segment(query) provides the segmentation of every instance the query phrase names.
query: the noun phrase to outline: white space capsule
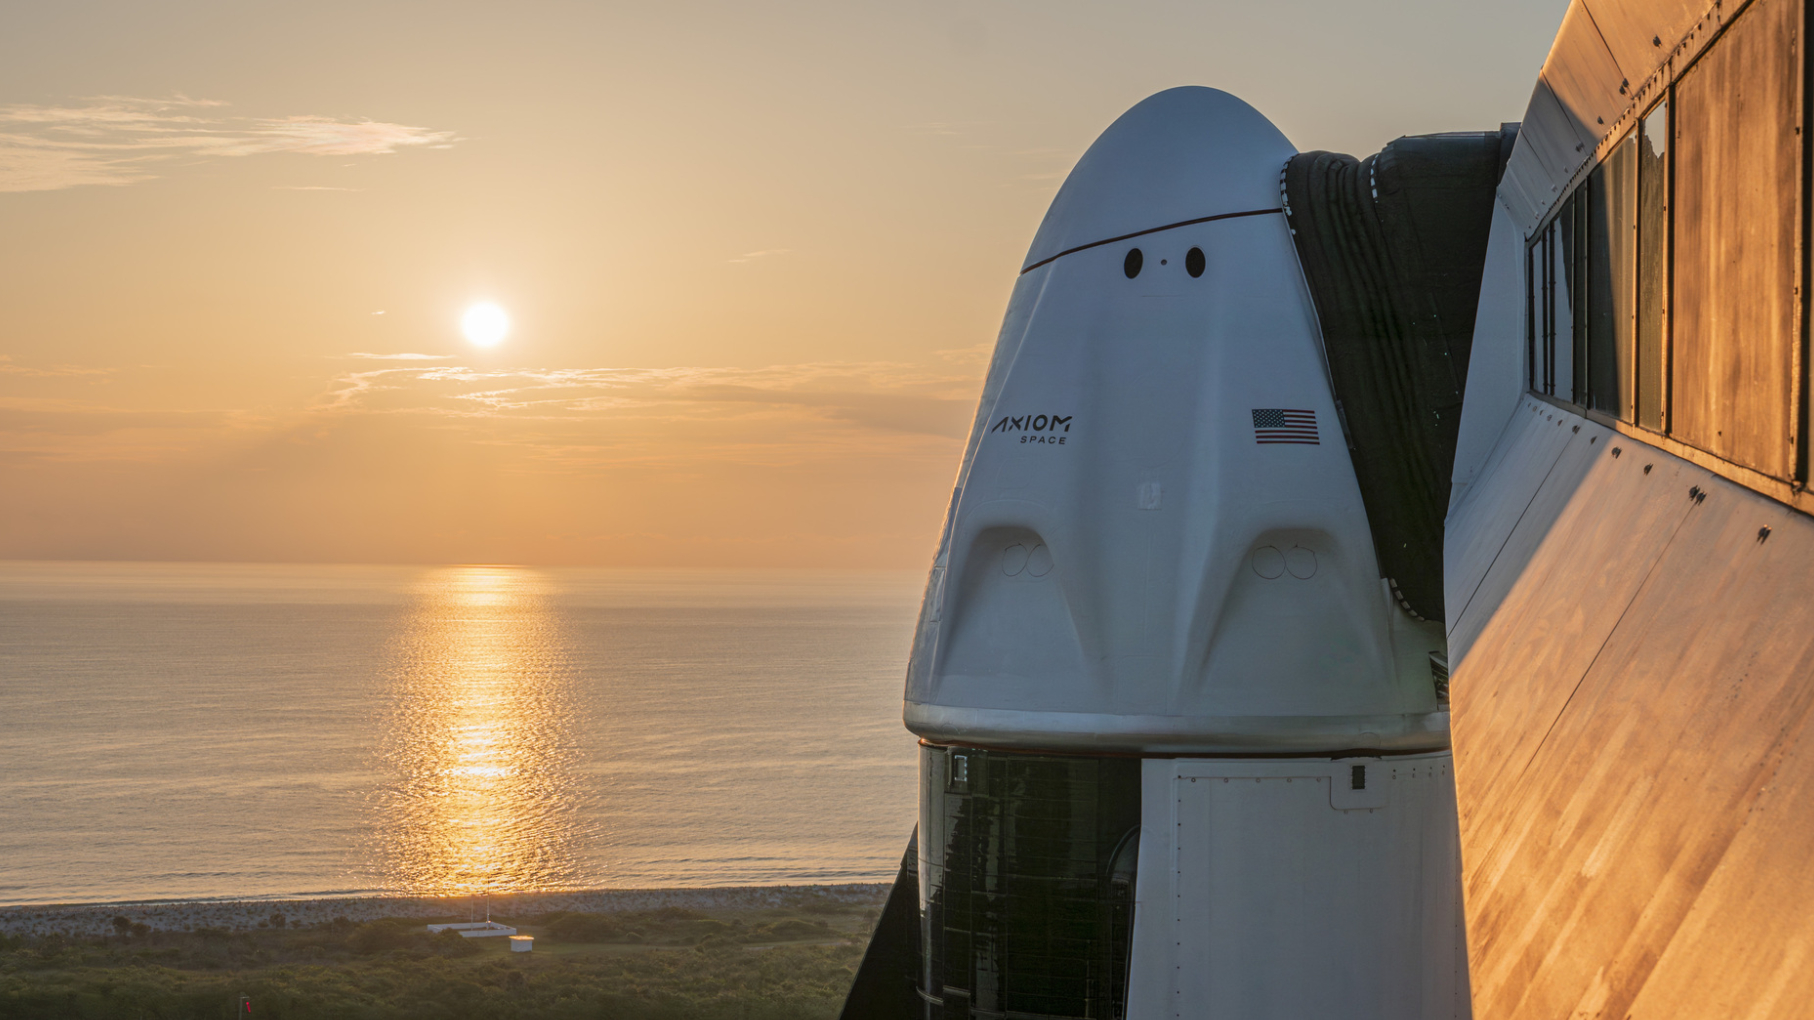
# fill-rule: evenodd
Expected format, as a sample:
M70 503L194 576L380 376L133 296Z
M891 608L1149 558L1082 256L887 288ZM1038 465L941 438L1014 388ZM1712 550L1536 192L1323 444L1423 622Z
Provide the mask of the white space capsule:
M1220 90L1181 87L1148 98L1115 122L1085 154L1052 203L1012 294L931 576L909 666L904 722L923 739L918 1010L927 1017L1454 1017L1468 1012L1446 711L1432 682L1431 654L1444 648L1441 627L1405 615L1382 579L1307 291L1281 204L1280 173L1295 148L1259 112Z

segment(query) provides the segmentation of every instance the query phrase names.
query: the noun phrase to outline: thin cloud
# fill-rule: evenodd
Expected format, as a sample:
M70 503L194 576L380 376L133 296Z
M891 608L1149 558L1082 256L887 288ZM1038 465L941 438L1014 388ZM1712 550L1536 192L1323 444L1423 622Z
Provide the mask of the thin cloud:
M89 377L106 376L112 374L112 369L67 365L33 366L18 364L9 356L0 354L0 374L4 374L40 378L69 377Z
M791 253L793 249L781 248L754 251L726 260L731 263L742 263L765 257Z
M943 361L956 364L969 365L987 364L996 346L995 340L981 342L968 347L936 350L931 353Z
M364 189L330 186L273 186L273 190L314 191L329 191L344 192L359 191Z
M994 125L991 121L936 121L906 125L904 130L911 134L939 136L961 136L975 134Z
M44 463L158 462L227 436L270 428L268 421L247 412L224 410L160 411L115 408L84 401L45 399L0 398L0 462L13 464Z
M718 366L527 368L474 367L434 354L352 352L306 406L168 412L123 407L93 398L0 396L0 463L178 463L269 442L287 449L316 446L350 430L457 445L508 460L514 471L559 473L611 464L693 473L715 464L736 467L863 463L882 457L906 460L949 458L973 422L979 374L954 365L883 362L823 362L744 368ZM102 369L26 367L0 360L23 375L106 372Z
M71 105L0 105L0 191L43 191L88 185L121 186L155 178L163 167L179 162L283 153L332 156L391 154L405 148L448 148L458 139L453 132L371 120L352 121L316 116L265 118L226 115L223 102L177 96L166 100L102 95Z
M412 415L457 420L487 419L576 425L640 422L650 425L763 420L771 425L839 422L869 431L960 438L969 425L976 385L972 377L883 362L825 362L748 369L712 367L520 369L478 369L459 365L386 367L348 373L333 382L316 403L316 412ZM803 435L793 431L785 442L800 442Z

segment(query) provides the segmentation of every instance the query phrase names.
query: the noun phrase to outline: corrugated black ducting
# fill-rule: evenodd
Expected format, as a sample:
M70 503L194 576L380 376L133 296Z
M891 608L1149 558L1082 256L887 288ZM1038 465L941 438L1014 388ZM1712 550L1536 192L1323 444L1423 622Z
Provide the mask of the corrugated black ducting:
M1382 570L1407 608L1424 619L1443 620L1442 536L1495 189L1517 132L1515 123L1498 131L1401 137L1367 159L1321 151L1302 153L1288 162L1283 179L1284 202L1297 249L1320 319L1336 395Z

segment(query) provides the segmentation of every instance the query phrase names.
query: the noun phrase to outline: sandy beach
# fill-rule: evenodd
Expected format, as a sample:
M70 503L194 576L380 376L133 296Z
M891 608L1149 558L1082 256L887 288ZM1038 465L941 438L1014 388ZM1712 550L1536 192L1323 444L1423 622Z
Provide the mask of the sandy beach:
M113 918L122 916L156 930L181 931L204 928L244 931L270 925L275 914L288 926L313 926L343 918L358 923L384 917L466 918L476 910L482 918L487 904L485 897L362 896L309 899L115 903L0 907L0 936L60 934L77 937L115 934ZM494 917L511 918L561 911L612 913L675 907L698 910L797 907L828 900L847 905L882 905L891 887L885 883L842 884L492 894L488 905Z

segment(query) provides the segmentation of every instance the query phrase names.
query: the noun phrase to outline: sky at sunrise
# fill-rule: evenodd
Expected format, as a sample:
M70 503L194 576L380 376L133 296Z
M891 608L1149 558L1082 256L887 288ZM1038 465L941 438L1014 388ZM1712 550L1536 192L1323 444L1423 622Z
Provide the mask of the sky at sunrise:
M1298 146L1367 154L1399 134L1491 128L1519 118L1566 3L1489 0L1077 3L236 3L11 3L0 14L0 557L715 566L922 567L930 556L1006 297L1041 215L1068 170L1102 128L1145 95L1183 83L1223 87L1258 107ZM481 301L508 312L510 335L485 349L461 336L461 315Z

